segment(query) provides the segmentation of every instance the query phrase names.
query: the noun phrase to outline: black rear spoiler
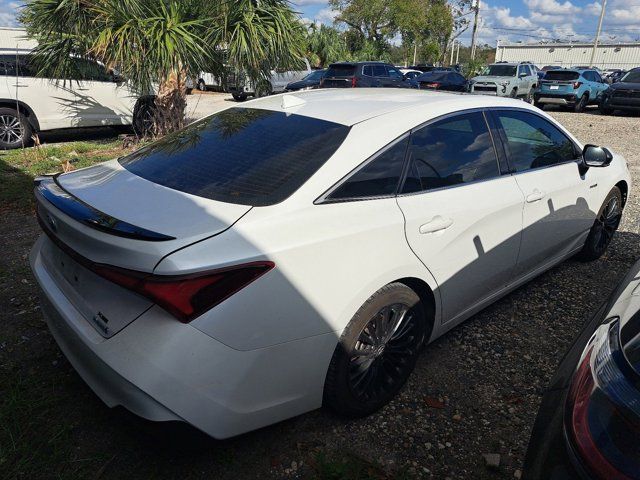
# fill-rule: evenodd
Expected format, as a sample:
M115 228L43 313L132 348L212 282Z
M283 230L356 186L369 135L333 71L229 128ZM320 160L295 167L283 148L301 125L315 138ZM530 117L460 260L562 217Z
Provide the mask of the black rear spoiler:
M146 241L163 241L172 240L176 238L139 227L113 217L92 207L63 189L57 181L57 175L36 177L34 181L34 192L37 199L42 198L73 219L95 229L117 236ZM40 208L37 212L40 216ZM46 225L45 219L41 219Z

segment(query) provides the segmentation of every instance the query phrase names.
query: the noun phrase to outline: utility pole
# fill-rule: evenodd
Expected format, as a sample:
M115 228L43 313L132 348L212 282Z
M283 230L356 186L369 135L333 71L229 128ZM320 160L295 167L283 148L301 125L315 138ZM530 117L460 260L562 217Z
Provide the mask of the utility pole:
M417 42L418 41L414 42L414 49L413 60L413 64L411 65L416 65L417 47Z
M456 43L455 39L452 43L451 48L451 53L450 64L448 65L452 66L453 65L454 53L454 52L456 48Z
M593 65L595 58L596 51L598 46L599 39L601 32L602 25L606 7L607 0L602 0L602 6L600 15L596 34L595 38L589 66L590 68L594 66Z
M460 44L460 41L457 41L456 59L456 65L460 64L459 63Z
M475 12L474 17L474 22L472 34L471 49L470 57L472 61L475 59L477 37L478 21L480 6L480 0L475 0L475 4L474 8Z

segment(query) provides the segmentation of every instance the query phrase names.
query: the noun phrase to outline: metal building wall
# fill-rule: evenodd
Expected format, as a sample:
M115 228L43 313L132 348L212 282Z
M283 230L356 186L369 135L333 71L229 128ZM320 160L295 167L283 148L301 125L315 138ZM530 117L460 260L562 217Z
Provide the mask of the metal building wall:
M26 31L21 28L14 28L2 27L0 30L0 53L16 52L16 50L27 51L33 49L38 43L34 40L26 38Z
M593 44L574 43L572 44L531 44L498 44L496 51L496 61L530 61L541 67L547 65L557 65L567 67L581 65L589 66ZM601 69L614 68L628 69L640 66L640 43L600 44L596 50L596 54L593 65Z

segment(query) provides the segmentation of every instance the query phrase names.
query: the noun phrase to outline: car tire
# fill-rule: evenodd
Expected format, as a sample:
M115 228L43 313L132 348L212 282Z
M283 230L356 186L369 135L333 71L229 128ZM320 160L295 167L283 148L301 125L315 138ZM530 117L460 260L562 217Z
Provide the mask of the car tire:
M586 93L581 96L579 101L575 103L573 110L577 113L583 112L588 103L588 96Z
M523 101L524 101L529 104L532 104L533 102L533 96L531 91L529 91L525 96L524 98L523 96Z
M513 88L511 92L510 93L510 98L515 98L513 99L517 98L517 88Z
M247 95L244 93L232 93L232 96L236 101L241 102L245 101L247 99Z
M200 91L205 92L207 89L205 82L201 79L199 79L197 83L197 89Z
M614 109L609 107L604 106L603 103L600 103L599 106L599 110L602 115L611 115L614 113Z
M592 261L601 257L608 247L619 225L622 214L622 195L619 187L614 187L606 197L593 225L590 230L582 250L578 253L578 258L583 261Z
M32 136L33 130L26 117L16 110L9 108L0 108L0 150L16 149L17 148L31 146L33 141Z
M413 370L419 353L425 341L427 321L424 306L415 291L401 283L391 283L377 291L360 307L347 326L341 336L330 363L325 382L323 404L340 414L351 417L361 417L371 414L386 404L399 392Z

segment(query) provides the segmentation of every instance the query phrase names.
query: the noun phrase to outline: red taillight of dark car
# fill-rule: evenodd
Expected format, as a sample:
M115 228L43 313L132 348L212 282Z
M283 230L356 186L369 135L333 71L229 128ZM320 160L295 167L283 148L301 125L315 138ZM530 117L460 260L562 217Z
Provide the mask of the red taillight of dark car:
M420 84L422 89L423 88L436 89L440 88L441 84L437 82L433 82L427 83L428 82L424 82Z
M146 297L176 317L183 323L187 323L220 303L242 289L273 268L275 264L271 262L253 262L232 267L206 272L181 276L169 276L155 275L102 265L95 265L91 268L95 273L112 282Z
M640 480L640 392L625 372L628 367L620 367L621 354L617 333L619 324L615 321L600 328L611 328L604 336L596 337L576 371L570 388L565 409L565 426L568 438L579 460L593 478L607 480Z
M351 87L353 88L357 87L357 77L353 76L355 77L352 77L351 83Z

